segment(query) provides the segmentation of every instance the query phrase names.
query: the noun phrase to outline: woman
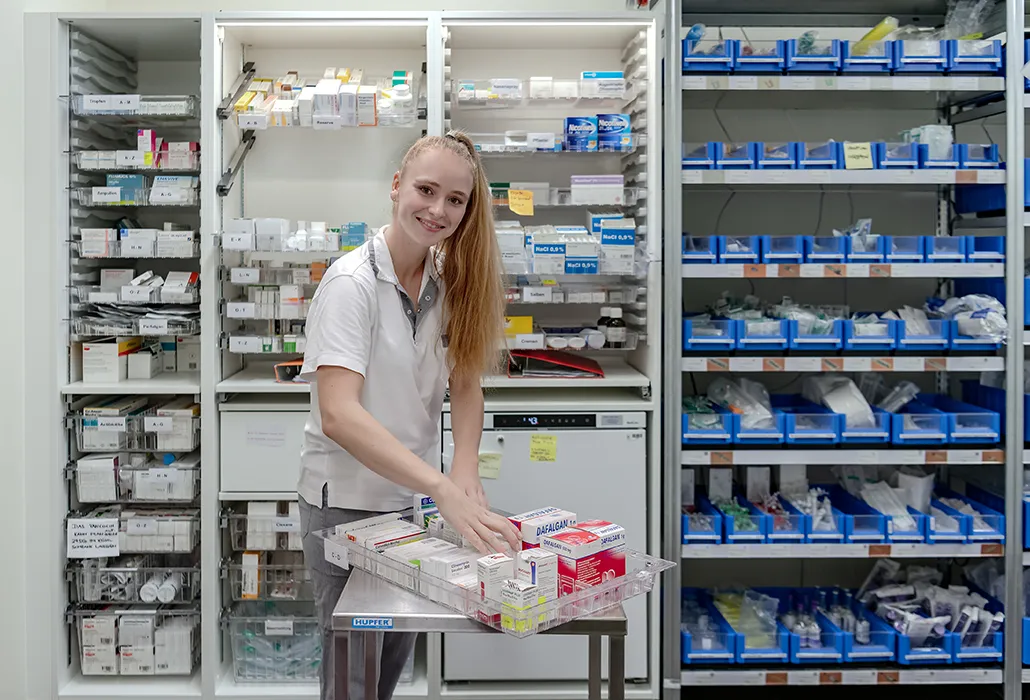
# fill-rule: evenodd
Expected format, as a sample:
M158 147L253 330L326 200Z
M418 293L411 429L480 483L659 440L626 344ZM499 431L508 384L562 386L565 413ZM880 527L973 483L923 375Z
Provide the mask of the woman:
M411 506L413 492L432 495L443 517L484 553L503 545L498 533L517 551L519 533L506 519L489 511L478 473L478 452L483 424L482 374L497 365L503 329L504 292L487 179L471 140L462 133L422 137L407 152L392 182L393 219L367 243L336 261L325 273L312 301L306 325L307 346L301 376L311 381L311 411L306 424L299 487L306 564L312 571L322 643L321 699L333 700L334 675L331 615L350 573L326 563L321 543L311 532ZM416 635L389 632L378 636L380 667L378 698L390 699ZM455 452L449 476L440 472L440 414L448 381ZM364 698L363 649L358 638L351 642L350 697Z

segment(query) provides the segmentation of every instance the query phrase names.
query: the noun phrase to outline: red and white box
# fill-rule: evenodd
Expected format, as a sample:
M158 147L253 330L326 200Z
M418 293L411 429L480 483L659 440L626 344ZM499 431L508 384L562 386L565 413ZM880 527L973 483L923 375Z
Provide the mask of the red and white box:
M478 559L476 565L477 578L479 583L480 601L485 604L489 602L499 610L501 597L501 591L506 580L515 579L514 568L514 559L504 554L494 553ZM500 613L488 611L491 606L487 604L479 610L479 616L482 621L500 623Z
M525 550L539 547L541 538L547 535L554 534L576 524L576 514L571 512L553 507L547 507L514 516L508 519L520 530L522 537L522 549Z
M147 152L153 152L157 150L157 142L155 132L151 129L137 129L137 150Z
M543 550L556 554L558 558L559 595L563 596L626 575L625 531L622 527L606 521L588 521L577 526L543 538L540 545Z

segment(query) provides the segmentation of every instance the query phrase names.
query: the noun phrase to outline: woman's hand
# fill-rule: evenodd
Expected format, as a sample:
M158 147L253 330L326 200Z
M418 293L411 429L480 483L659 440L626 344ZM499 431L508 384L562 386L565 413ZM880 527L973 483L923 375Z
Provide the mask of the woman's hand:
M478 467L478 463L469 465L456 463L451 469L449 475L450 480L460 487L466 495L476 503L484 508L489 508L489 504L479 476Z
M521 549L521 534L510 521L502 516L492 512L474 498L467 494L464 487L455 482L453 477L443 479L437 493L431 494L445 521L457 530L468 542L474 548L482 554L505 551L498 537L504 538L510 549L517 552Z

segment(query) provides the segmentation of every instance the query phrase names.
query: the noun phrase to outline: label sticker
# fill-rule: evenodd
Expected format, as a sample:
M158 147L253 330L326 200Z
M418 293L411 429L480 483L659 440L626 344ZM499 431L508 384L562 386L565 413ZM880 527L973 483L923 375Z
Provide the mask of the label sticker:
M393 617L362 617L362 618L352 618L352 629L393 629Z
M349 560L348 551L345 545L328 539L324 539L324 557L326 561L343 569L349 569Z
M271 618L265 620L265 636L291 636L294 634L293 619L279 619Z
M480 453L478 456L478 471L481 479L499 479L502 460L502 455L498 453Z
M871 143L865 142L846 142L843 144L845 163L845 169L852 170L870 170L874 168L872 153Z
M530 216L534 216L533 192L529 190L524 190L508 189L508 208L514 213L521 215Z
M164 433L170 433L173 429L173 418L170 416L148 416L144 418L144 428L145 432Z
M230 281L234 284L258 284L260 281L260 270L255 268L232 268L230 274Z
M67 523L67 558L77 558L115 557L120 555L119 544L119 518L86 518L84 519L69 519Z
M536 462L553 462L557 461L557 436L552 434L533 434L530 438L530 460Z

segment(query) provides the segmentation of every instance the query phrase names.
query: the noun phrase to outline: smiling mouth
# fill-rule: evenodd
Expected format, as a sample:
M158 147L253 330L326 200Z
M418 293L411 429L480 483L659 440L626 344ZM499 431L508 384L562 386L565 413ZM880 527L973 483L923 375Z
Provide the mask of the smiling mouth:
M438 232L444 229L443 225L416 216L416 220L427 230L433 232Z

